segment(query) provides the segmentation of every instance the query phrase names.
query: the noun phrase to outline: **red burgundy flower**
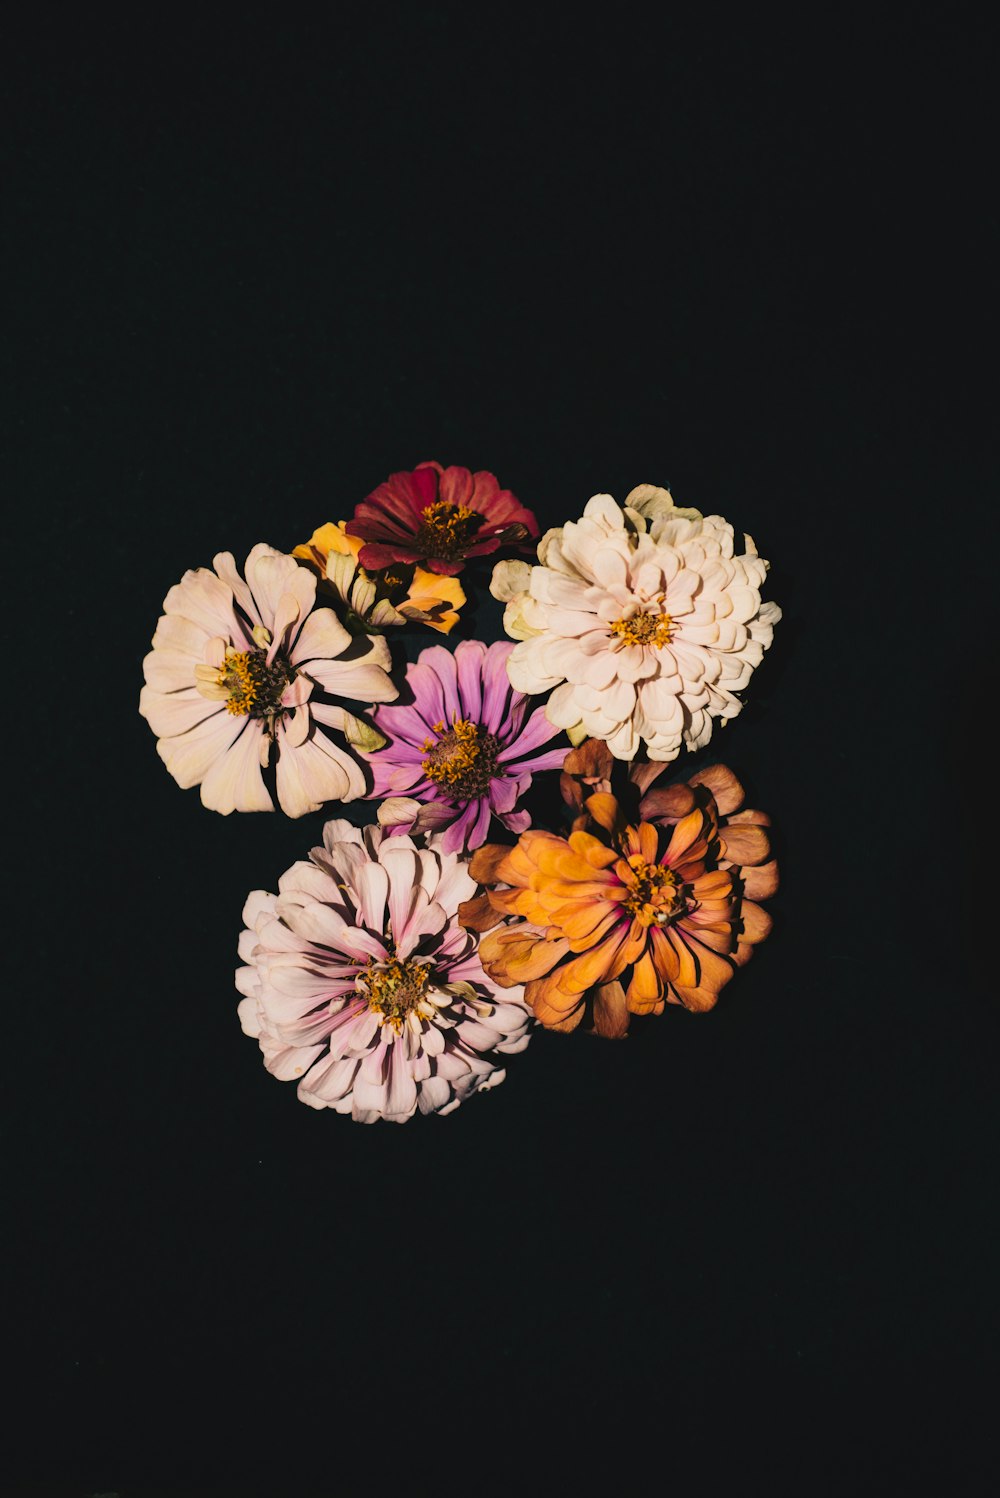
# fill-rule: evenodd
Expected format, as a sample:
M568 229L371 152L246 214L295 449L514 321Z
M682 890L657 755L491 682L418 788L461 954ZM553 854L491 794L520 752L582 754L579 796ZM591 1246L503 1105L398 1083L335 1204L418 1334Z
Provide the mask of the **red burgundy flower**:
M501 490L493 473L428 462L419 464L414 471L394 473L355 508L354 518L346 524L346 534L364 539L358 561L368 571L378 571L396 564L421 564L434 573L457 576L468 558L486 555L508 546L520 547L539 538L537 518L508 490Z

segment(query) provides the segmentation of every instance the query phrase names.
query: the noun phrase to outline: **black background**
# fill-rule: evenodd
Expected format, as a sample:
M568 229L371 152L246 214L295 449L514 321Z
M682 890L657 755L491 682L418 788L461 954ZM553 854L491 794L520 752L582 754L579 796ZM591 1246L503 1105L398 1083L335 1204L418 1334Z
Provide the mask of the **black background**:
M664 1491L696 1462L702 1485L726 1469L750 1492L785 1474L798 1492L932 1475L954 1491L987 1490L987 1379L995 1369L994 1001L986 996L993 935L989 704L993 570L983 367L988 209L982 40L957 21L880 28L831 8L786 24L645 19L621 6L597 20L473 15L438 6L326 18L258 12L235 20L55 20L9 52L10 456L7 649L9 815L26 834L8 854L7 1050L10 1370L19 1389L6 1462L10 1492L387 1492L508 1488L633 1491L644 1460ZM588 496L650 481L754 534L785 615L742 715L712 743L774 819L783 872L775 933L707 1018L669 1010L618 1045L542 1034L509 1066L506 1085L448 1118L366 1128L301 1106L239 1031L232 978L242 902L318 841L323 817L214 816L168 778L136 709L143 658L167 587L222 548L242 559L258 539L288 549L399 469L429 457L490 469L549 525L578 516ZM496 638L499 612L487 598L468 622Z

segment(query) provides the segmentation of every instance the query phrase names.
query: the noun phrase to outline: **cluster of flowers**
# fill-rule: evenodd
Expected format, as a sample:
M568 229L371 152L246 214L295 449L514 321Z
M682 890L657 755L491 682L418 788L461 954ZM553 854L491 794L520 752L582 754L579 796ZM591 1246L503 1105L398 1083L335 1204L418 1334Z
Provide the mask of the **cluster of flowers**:
M716 764L666 786L657 781L681 750L706 746L716 721L733 717L781 612L760 597L768 563L721 518L676 506L667 490L643 484L620 505L605 494L590 499L580 519L540 534L535 516L490 474L426 462L379 485L345 522L324 525L290 555L256 544L241 574L229 552L169 589L147 659L140 706L171 776L219 813L281 809L292 818L364 797L378 802L376 826L326 821L321 844L279 878L277 894L255 890L246 901L237 982L242 1029L258 1040L267 1070L297 1084L301 1101L370 1122L452 1111L468 1096L503 1081L505 1055L524 1049L536 1027L623 1037L632 1015L660 1013L667 1003L707 1011L771 926L762 904L778 884L763 812L742 809L743 790L729 768ZM447 636L467 599L458 579L469 559L536 549L537 561L497 560L489 590L503 604L507 641L426 647L396 686L385 630L420 624ZM559 772L563 826L534 827L526 798L534 776Z

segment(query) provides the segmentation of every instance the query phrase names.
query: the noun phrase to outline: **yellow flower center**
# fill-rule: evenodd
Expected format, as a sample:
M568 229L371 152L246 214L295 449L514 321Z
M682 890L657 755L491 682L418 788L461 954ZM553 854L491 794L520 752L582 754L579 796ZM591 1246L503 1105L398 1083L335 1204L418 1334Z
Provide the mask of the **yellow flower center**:
M404 961L394 958L377 967L371 964L358 977L369 1009L399 1031L410 1012L421 1013L432 966L431 962L412 959ZM427 1014L433 1012L427 1007Z
M677 875L663 864L649 864L637 853L626 860L632 873L626 882L630 892L624 903L624 908L644 926L667 924L684 905L682 887Z
M440 500L422 509L417 541L426 556L444 560L453 560L463 555L465 546L483 519L480 513L467 507Z
M673 622L670 615L663 611L656 613L639 613L627 618L620 618L610 623L610 631L628 645L638 645L658 648L668 643L673 637Z
M228 694L225 710L231 714L256 718L273 717L280 709L280 699L286 687L296 674L289 663L279 654L269 666L264 650L238 651L230 646L226 652L224 663L216 679Z
M456 718L451 728L447 730L443 721L434 725L434 732L439 735L437 742L431 739L425 740L422 767L428 777L457 798L473 799L483 795L497 772L496 760L499 746L495 736L484 732L481 726L468 720Z

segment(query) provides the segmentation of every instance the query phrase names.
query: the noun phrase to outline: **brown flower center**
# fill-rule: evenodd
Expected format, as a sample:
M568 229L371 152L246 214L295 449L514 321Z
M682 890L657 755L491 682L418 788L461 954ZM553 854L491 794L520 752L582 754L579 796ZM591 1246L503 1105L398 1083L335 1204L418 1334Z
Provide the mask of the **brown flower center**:
M394 958L378 966L371 964L358 976L358 983L370 1009L399 1030L407 1016L414 1010L419 1010L427 989L432 965L429 961L420 961L412 958L405 961Z
M658 648L668 643L672 638L674 628L672 618L668 613L661 611L656 613L641 613L615 620L610 624L610 631L628 645L638 645Z
M497 772L498 741L494 735L485 733L481 725L462 719L455 719L452 727L446 731L444 721L434 725L434 732L439 735L437 742L428 738L424 743L425 757L421 766L428 777L456 798L475 799L485 794Z
M245 715L256 719L274 717L280 710L280 702L285 689L296 673L286 658L279 653L269 665L263 649L241 652L229 647L217 679L229 694L225 709L232 715Z
M465 506L439 500L423 509L417 536L418 547L425 556L443 560L454 560L463 556L465 547L483 520L482 514Z
M638 853L627 859L631 875L624 881L630 892L624 903L624 909L644 926L668 924L684 906L683 888L676 874L663 864L648 864Z

